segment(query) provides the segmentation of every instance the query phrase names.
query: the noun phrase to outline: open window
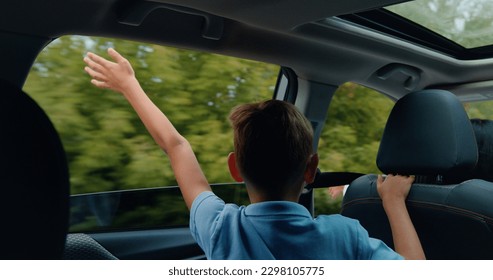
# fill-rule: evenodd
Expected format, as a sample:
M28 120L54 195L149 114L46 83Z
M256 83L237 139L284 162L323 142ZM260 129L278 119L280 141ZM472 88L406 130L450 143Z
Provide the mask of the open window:
M228 202L246 204L248 200L245 190L241 184L232 184L227 165L227 155L233 148L232 132L227 116L233 107L243 103L271 99L280 67L258 62L201 52L107 38L74 36L66 36L55 40L41 52L34 64L24 88L47 112L60 134L67 154L71 177L72 207L70 232L101 232L170 227L186 227L188 223L188 212L177 187L168 159L154 142L124 98L118 94L93 87L88 76L83 71L84 64L82 59L89 50L107 57L106 49L112 46L130 60L143 87L151 98L168 116L179 130L191 143L207 177L217 193Z

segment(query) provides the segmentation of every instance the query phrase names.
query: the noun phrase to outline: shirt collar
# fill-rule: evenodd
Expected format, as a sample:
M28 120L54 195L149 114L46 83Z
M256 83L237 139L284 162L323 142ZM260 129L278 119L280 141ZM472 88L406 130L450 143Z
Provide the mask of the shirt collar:
M248 205L245 209L245 215L250 216L264 216L269 215L267 216L278 215L294 215L303 216L311 218L309 211L303 206L298 203L287 201L267 201L265 202L260 202Z

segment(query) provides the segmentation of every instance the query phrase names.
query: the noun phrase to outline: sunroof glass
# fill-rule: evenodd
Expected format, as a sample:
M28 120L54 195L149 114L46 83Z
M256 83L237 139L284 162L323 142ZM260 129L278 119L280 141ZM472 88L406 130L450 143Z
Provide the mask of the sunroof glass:
M417 0L386 7L386 9L408 19L429 29L461 45L466 48L476 48L493 44L493 1L489 0Z

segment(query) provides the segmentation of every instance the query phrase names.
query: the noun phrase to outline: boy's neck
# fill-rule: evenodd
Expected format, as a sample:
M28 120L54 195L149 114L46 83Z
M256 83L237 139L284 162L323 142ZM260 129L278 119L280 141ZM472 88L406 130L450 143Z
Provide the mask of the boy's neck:
M297 202L299 201L299 197L301 193L301 187L299 192L286 193L277 195L267 195L264 193L257 191L255 188L247 186L247 192L249 196L250 203L255 203L271 201L284 201Z

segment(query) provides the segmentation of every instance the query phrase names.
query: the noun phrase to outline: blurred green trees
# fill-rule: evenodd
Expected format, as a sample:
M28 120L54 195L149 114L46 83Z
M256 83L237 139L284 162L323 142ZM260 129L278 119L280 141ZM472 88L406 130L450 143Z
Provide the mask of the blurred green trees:
M319 147L320 169L326 171L347 171L365 173L379 173L375 161L380 141L387 118L394 103L387 97L373 90L351 83L346 83L339 87L331 103L325 126L320 139Z
M131 42L88 37L71 36L57 39L40 54L31 71L25 89L48 113L60 134L68 156L73 194L126 189L163 186L176 184L169 162L163 153L148 134L141 122L122 96L116 93L95 88L90 83L90 78L83 70L82 58L89 50L106 56L107 47L114 47L130 60L143 87L151 98L169 117L178 129L191 143L211 183L231 181L226 162L227 155L232 149L232 134L227 117L232 107L241 103L271 99L279 68L276 66L210 54Z
M491 31L492 24L491 15L493 8L493 2L488 0L421 0L417 1L411 1L388 7L386 9L403 16L467 48L474 48L489 45L493 43L493 35Z

